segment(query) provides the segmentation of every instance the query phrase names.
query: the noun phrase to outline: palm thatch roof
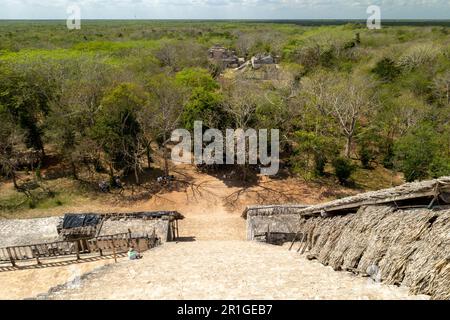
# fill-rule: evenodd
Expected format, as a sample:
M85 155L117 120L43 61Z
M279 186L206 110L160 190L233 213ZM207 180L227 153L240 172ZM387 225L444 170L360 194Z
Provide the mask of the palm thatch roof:
M331 266L335 270L345 270L364 275L370 276L377 281L391 284L408 286L413 294L424 294L431 295L433 299L450 299L450 210L433 210L417 208L401 210L391 205L363 206L355 215L336 216L331 218L311 217L304 217L300 220L298 228L299 234L304 241L300 243L299 251L307 254L308 259L316 259L323 264Z
M393 203L400 207L404 204L411 204L415 200L423 199L423 203L415 201L418 203L429 205L442 204L450 204L450 177L443 177L438 179L419 182L408 183L397 187L364 193L313 206L295 205L271 206L251 206L246 208L242 216L246 219L248 214L255 215L292 214L298 214L302 216L322 216L345 213L354 213L361 207L367 205L371 205Z
M308 205L296 204L288 204L286 205L277 205L255 206L247 206L242 215L242 217L246 219L248 214L261 216L268 215L277 215L290 214L294 214L298 213L299 214L306 208L308 208Z

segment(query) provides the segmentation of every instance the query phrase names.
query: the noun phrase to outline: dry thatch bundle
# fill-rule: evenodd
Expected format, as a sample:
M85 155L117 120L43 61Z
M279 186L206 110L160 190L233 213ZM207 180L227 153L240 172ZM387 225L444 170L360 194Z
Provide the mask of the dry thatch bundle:
M404 284L410 286L413 293L423 293L431 295L435 299L450 299L450 210L437 212L435 216L429 221L430 227L424 235L414 245L415 250L410 259L410 263L406 267Z
M409 260L411 255L414 251L413 246L429 227L429 220L433 217L434 212L430 210L422 210L414 209L403 211L394 211L392 207L390 212L376 225L368 236L369 242L368 250L364 254L358 266L358 271L364 273L370 266L376 266L379 274L379 280L384 281L387 283L400 285L405 275L405 268Z
M346 270L356 272L360 274L373 276L378 280L389 284L406 285L410 287L412 292L431 295L434 299L450 299L450 210L443 210L439 211L424 209L415 209L399 210L393 206L364 206L355 215L338 216L330 218L316 218L302 219L299 224L299 234L307 236L303 251L308 251L308 258L316 258L323 264L332 266L336 270Z
M255 215L295 214L305 216L325 216L329 214L354 213L363 206L396 203L400 204L404 203L408 204L408 201L416 201L419 199L424 199L426 205L430 204L432 198L436 199L432 202L450 203L450 177L443 177L438 179L426 181L409 183L396 187L382 190L369 192L336 200L322 204L312 206L296 205L264 206L253 206L247 207L242 216L246 219L248 214Z
M351 221L352 216L349 215L333 218L334 223L328 234L326 243L324 244L319 253L318 258L323 264L328 265L330 264L331 256L335 249L336 245L339 241L342 235L342 232Z

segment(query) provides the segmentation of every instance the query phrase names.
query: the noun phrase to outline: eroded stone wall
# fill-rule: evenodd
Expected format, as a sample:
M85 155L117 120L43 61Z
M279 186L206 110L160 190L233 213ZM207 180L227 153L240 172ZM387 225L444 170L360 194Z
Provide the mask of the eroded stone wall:
M298 230L299 220L300 222L300 216L297 214L287 214L265 215L255 215L249 214L247 218L247 240L255 240L256 235L265 233L269 230L270 232L275 233L295 234Z
M25 219L4 220L0 220L0 247L1 247L36 244L57 241L58 237L57 226L62 217L51 217L47 218Z
M129 219L125 218L118 220L113 220L109 219L104 221L101 228L100 235L111 235L121 233L127 233L129 229L134 234L145 234L152 235L154 230L155 230L157 236L164 242L172 240L169 234L169 219L154 219L150 220L134 219Z

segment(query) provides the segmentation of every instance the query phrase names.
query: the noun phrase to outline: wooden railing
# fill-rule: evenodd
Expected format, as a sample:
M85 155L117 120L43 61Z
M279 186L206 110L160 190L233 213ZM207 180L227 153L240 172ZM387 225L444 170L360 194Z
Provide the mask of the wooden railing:
M82 255L97 253L102 256L106 253L112 253L116 260L116 254L126 252L128 248L133 247L139 252L148 250L158 245L159 241L154 230L153 235L133 235L130 230L128 233L101 236L91 239L81 239L74 241L62 241L29 245L15 246L0 248L0 262L9 262L15 267L17 261L27 261L35 259L37 264L41 264L41 259L52 258L61 258L69 256L76 256L77 260L81 259Z

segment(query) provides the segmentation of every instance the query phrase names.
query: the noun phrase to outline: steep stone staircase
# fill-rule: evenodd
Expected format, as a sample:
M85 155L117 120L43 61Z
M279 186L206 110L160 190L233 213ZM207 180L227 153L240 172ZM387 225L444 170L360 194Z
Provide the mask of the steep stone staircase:
M78 281L74 281L54 291L44 298L55 299L425 299L428 297L410 296L407 289L378 284L370 280L342 272L337 272L316 262L308 261L286 247L278 247L265 244L238 240L232 241L218 241L210 240L173 243L168 243L149 251L145 252L143 259L134 261L122 260L116 264L110 264L97 270Z

